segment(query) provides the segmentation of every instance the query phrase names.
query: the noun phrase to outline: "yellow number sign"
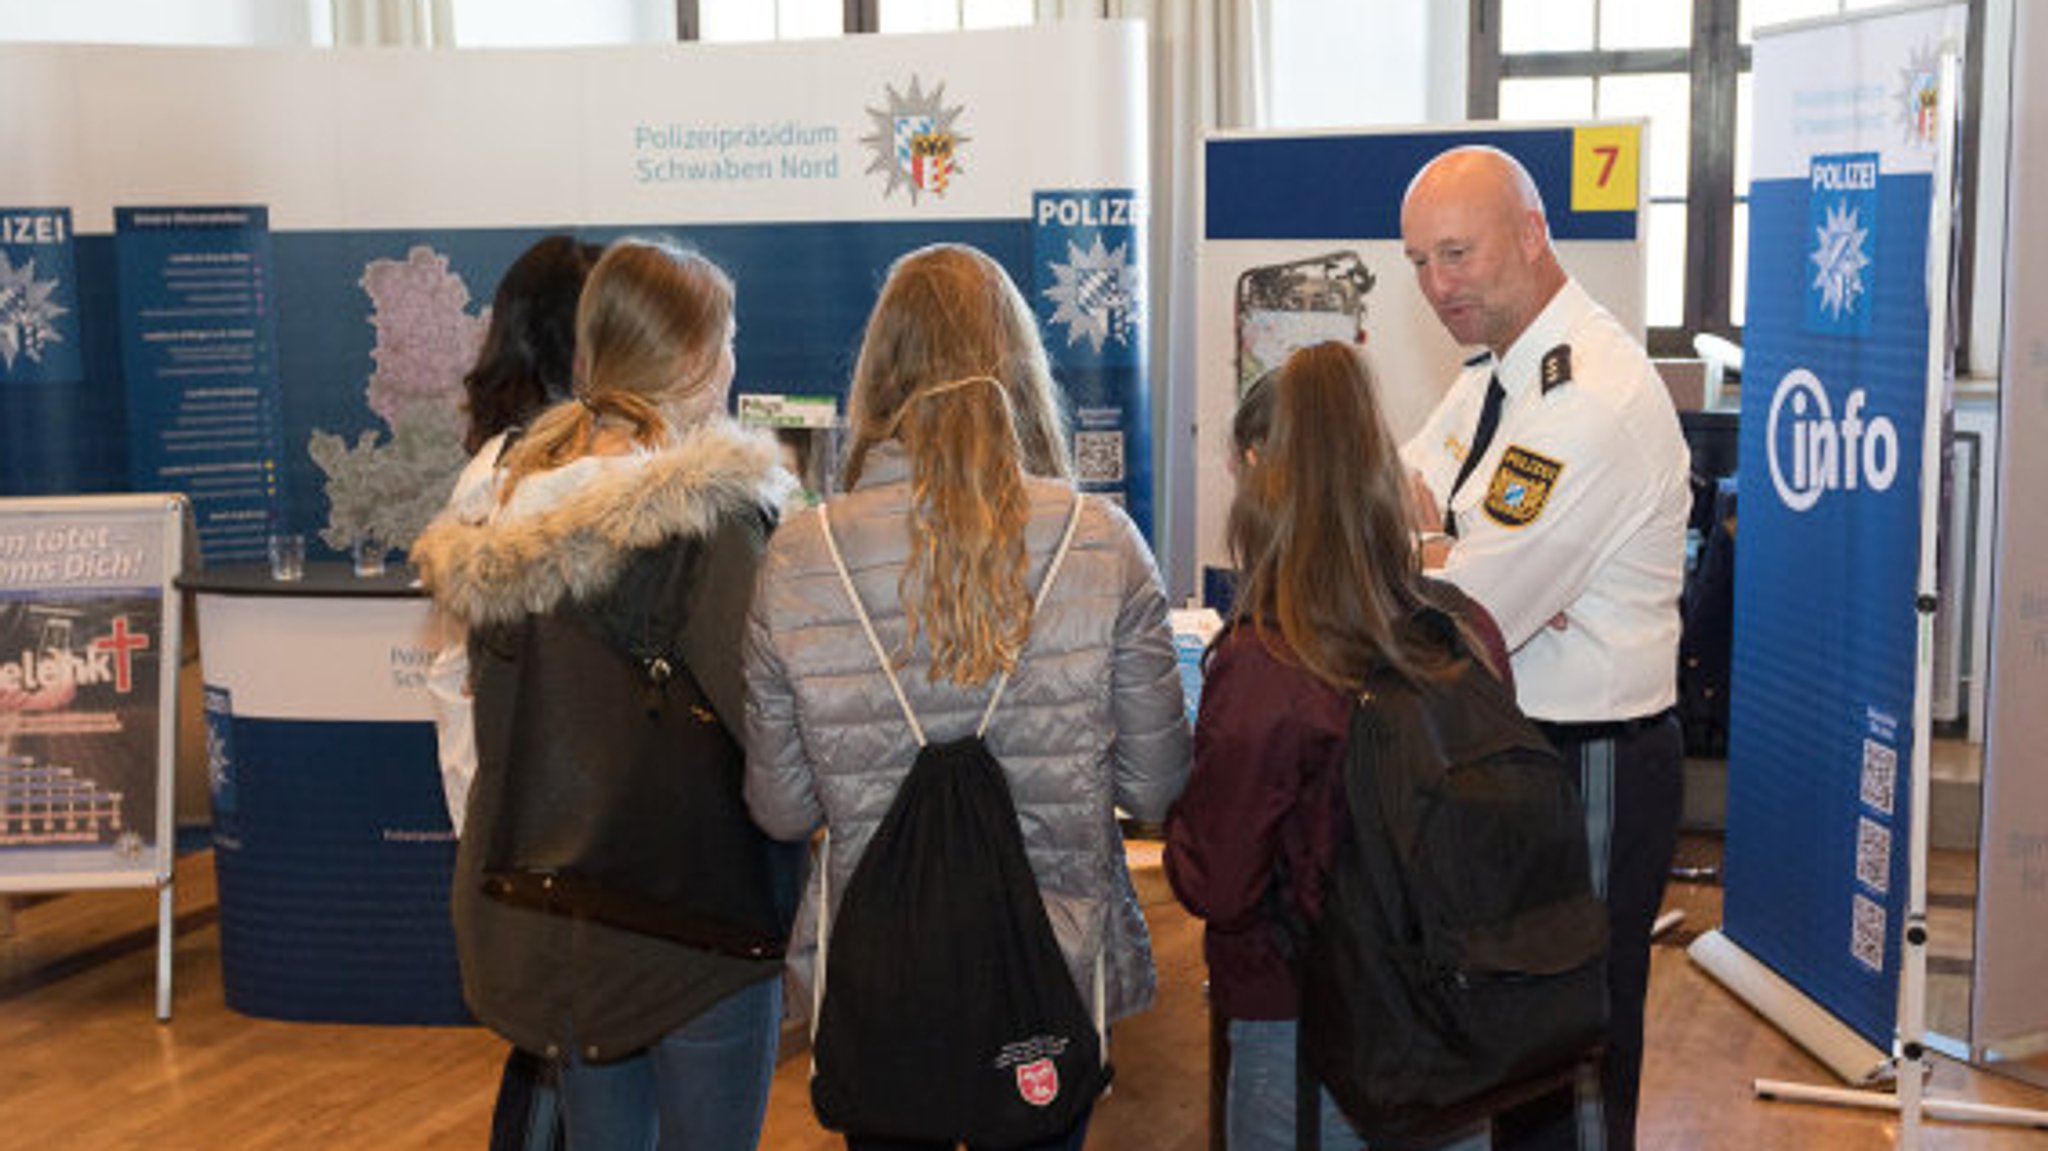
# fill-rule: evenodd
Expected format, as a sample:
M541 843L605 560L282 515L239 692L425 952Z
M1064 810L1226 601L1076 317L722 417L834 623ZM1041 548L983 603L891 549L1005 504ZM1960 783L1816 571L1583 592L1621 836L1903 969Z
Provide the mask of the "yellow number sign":
M1574 128L1571 208L1575 211L1634 210L1637 206L1641 130L1639 124Z

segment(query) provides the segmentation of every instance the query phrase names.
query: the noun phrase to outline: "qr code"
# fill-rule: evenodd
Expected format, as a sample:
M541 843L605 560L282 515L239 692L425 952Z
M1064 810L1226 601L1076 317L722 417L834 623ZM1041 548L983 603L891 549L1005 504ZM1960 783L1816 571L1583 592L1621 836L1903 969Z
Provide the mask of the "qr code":
M1874 973L1883 973L1886 936L1886 911L1882 905L1859 893L1853 896L1851 952L1857 961Z
M1895 793L1897 778L1897 749L1867 737L1863 744L1863 763L1861 777L1861 800L1866 806L1889 816L1894 813Z
M1078 477L1083 483L1098 484L1121 484L1125 478L1124 440L1122 430L1077 431L1074 436L1074 447Z
M1888 891L1892 836L1890 829L1868 818L1859 818L1856 853L1856 877L1866 887L1881 894Z

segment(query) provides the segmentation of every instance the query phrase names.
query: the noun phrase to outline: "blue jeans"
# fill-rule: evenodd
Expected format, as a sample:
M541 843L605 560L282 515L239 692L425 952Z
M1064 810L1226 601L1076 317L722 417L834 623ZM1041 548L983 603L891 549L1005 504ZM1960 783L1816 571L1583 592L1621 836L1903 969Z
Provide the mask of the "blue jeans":
M1226 1133L1228 1151L1295 1151L1298 1092L1296 1043L1299 1024L1294 1020L1229 1020L1230 1057L1227 1096ZM1364 1144L1338 1109L1329 1091L1320 1092L1319 1151L1358 1151ZM1490 1144L1483 1124L1444 1145L1443 1151L1486 1151Z
M593 1065L573 1057L561 1066L559 1083L567 1146L587 1151L744 1151L758 1144L775 1067L782 997L780 979L767 979L736 992L639 1053L620 1061Z

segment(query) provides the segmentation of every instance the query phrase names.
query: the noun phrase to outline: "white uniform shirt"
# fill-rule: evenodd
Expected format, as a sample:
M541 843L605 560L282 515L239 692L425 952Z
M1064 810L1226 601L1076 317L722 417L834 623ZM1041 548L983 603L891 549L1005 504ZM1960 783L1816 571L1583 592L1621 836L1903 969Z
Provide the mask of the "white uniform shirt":
M1500 421L1488 449L1448 507L1459 531L1441 575L1480 602L1496 619L1510 648L1519 703L1535 719L1579 722L1625 720L1651 715L1675 703L1685 533L1690 505L1689 454L1666 388L1641 346L1578 285L1569 280L1498 363L1490 353L1469 362L1438 407L1401 453L1444 504L1475 431L1490 379L1497 371L1505 392ZM1565 627L1548 626L1561 612Z

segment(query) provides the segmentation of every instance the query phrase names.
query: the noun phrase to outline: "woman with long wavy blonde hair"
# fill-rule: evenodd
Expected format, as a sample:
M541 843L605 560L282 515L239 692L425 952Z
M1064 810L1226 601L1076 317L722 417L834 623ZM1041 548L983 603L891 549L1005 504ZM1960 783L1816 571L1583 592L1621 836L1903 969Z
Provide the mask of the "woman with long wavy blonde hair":
M1141 820L1162 818L1188 770L1188 732L1161 582L1148 547L1119 507L1074 490L1052 374L1030 310L1002 267L974 248L942 244L907 253L893 265L869 320L851 387L846 492L788 522L771 543L747 629L748 803L771 836L804 839L822 824L831 832L825 889L835 904L919 750L889 683L892 673L933 745L972 734L1000 674L1008 684L984 739L1007 777L1033 873L1076 988L1101 1022L1148 1007L1155 986L1149 943L1124 861L1115 812L1119 806ZM802 914L790 956L800 982L812 981L815 914ZM877 638L871 647L832 554L834 546ZM1035 608L1033 600L1069 531L1072 535L1056 578ZM848 1133L850 1148L920 1147ZM1080 1147L1086 1118L1045 1147ZM815 883L805 903L815 913L820 889Z
M931 673L970 685L1010 667L1029 623L1029 596L1024 583L1022 474L1067 478L1066 431L1044 350L1027 304L997 264L973 248L946 246L925 249L898 264L878 301L855 368L849 416L852 438L846 469L846 486L857 487L876 446L894 441L912 460L911 536L915 543L898 588L906 603L914 603L907 645L924 629L936 650Z

